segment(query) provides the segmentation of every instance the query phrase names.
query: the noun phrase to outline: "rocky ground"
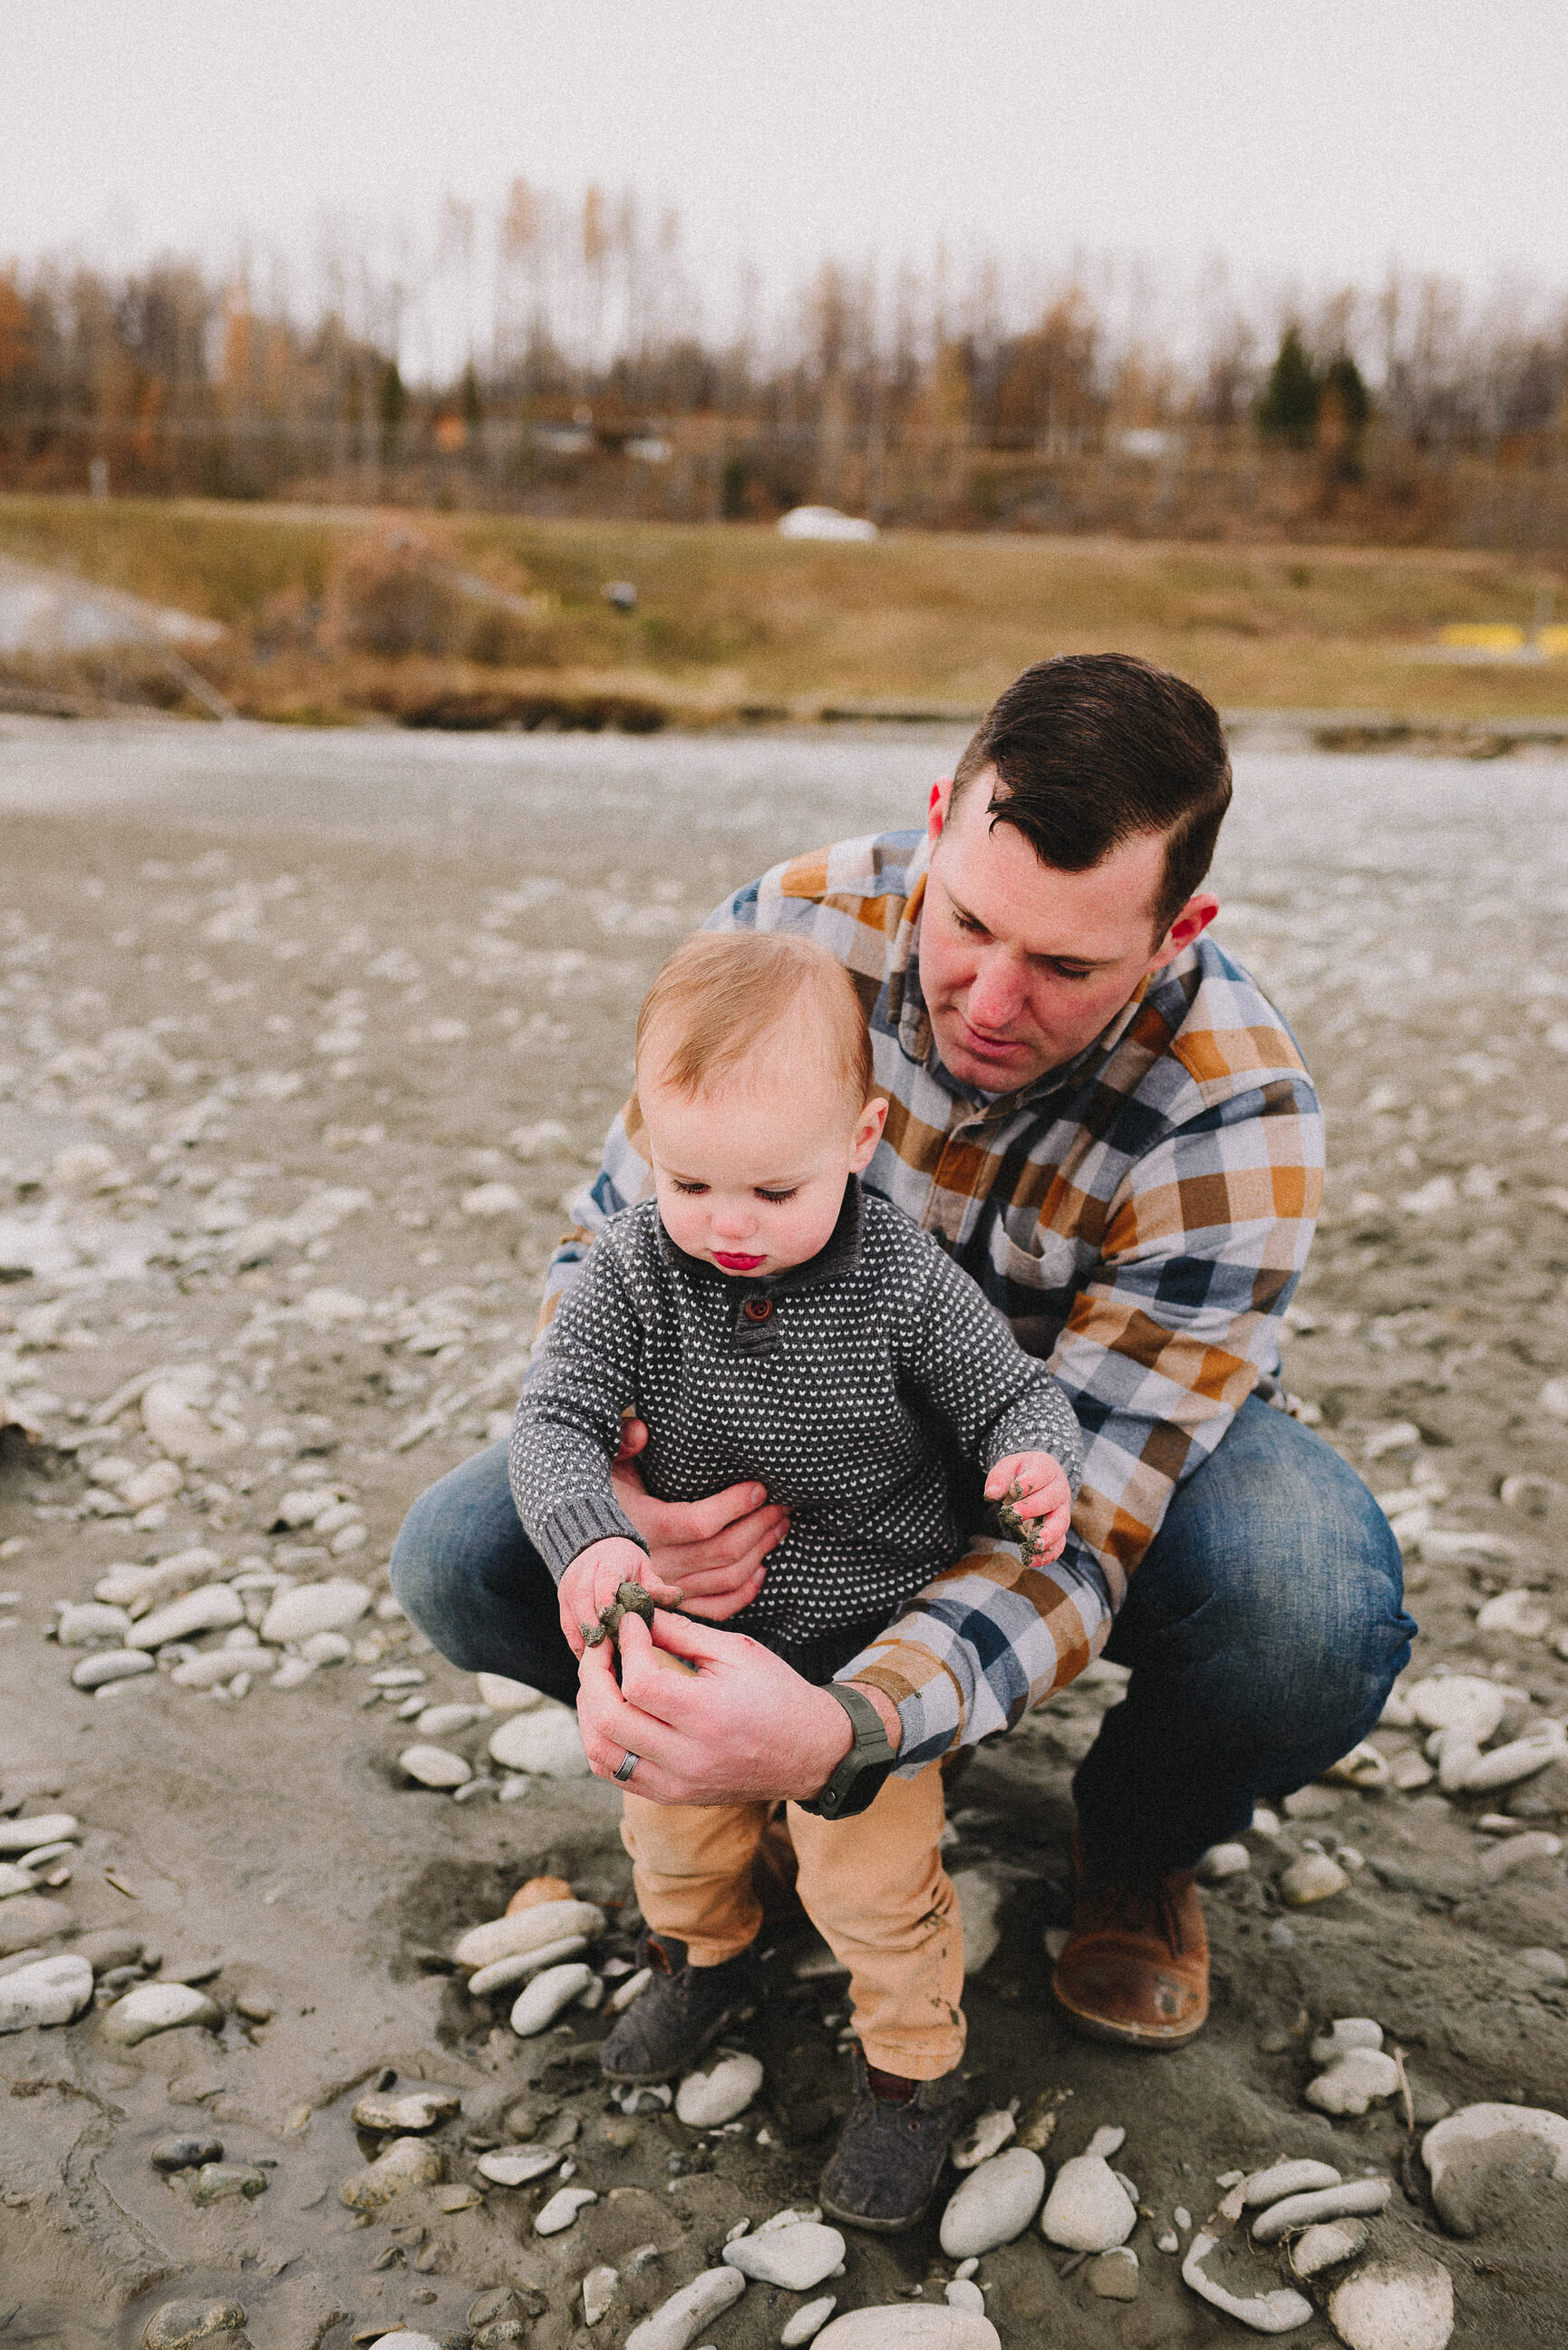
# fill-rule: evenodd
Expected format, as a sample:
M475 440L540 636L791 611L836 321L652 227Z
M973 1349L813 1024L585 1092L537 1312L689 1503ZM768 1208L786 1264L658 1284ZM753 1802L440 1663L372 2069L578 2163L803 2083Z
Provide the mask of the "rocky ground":
M1430 2168L1418 2149L1440 2116L1484 2102L1562 2112L1568 2073L1568 1923L1559 1839L1567 1808L1568 967L1563 766L1275 757L1245 760L1222 862L1228 940L1269 983L1304 1041L1333 1117L1329 1211L1293 1316L1286 1377L1397 1519L1422 1637L1388 1718L1347 1776L1296 1794L1212 1865L1215 2016L1186 2052L1149 2061L1074 2040L1045 1992L1046 1949L1068 1917L1069 1779L1118 1682L1097 1673L978 1760L953 1794L950 1855L971 1922L971 2088L985 2123L962 2209L891 2243L788 2224L724 2264L726 2239L811 2203L846 2088L843 1984L787 1916L769 1934L771 1997L735 2045L761 2062L665 2106L607 2096L593 2053L629 1970L636 1925L611 1790L563 1768L559 1721L451 1669L397 1613L384 1564L409 1501L504 1424L560 1211L626 1086L632 1007L661 953L724 889L792 847L917 815L946 741L440 739L0 721L0 2341L68 2345L213 2341L280 2350L363 2342L617 2344L681 2287L722 2269L637 2348L806 2340L813 2303L837 2298L826 2344L981 2343L1029 2344L1219 2345L1266 2321L1397 2350L1446 2339L1502 2350L1563 2339L1568 2155L1531 2135ZM526 1976L529 1912L498 1933L515 1970L475 1997L457 1942L539 1876L588 1907L541 1915L571 1976ZM1305 2240L1256 2173L1282 2159L1331 2168L1370 2211L1371 2239ZM1237 2319L1201 2293L1204 2277L1243 2302L1290 2294ZM509 2022L520 1992L548 2022L525 2038Z

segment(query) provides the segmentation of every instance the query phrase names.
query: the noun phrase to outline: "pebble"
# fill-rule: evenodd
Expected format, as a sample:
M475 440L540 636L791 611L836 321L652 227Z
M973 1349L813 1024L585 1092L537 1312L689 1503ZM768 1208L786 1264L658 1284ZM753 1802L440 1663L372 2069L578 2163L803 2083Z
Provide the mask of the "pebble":
M1549 1948L1532 1946L1517 1950L1512 1953L1515 1962L1542 1981L1553 1984L1568 1983L1568 1964L1560 1952Z
M607 1920L604 1911L594 1904L570 1898L540 1903L467 1929L453 1947L453 1960L459 1968L479 1970L510 1956L541 1949L556 1940L578 1934L590 1942L605 1933Z
M545 1903L575 1898L573 1886L562 1877L544 1875L530 1878L518 1887L508 1901L504 1914L509 1917ZM626 1968L629 1962L620 1961L621 1967Z
M1470 1766L1462 1783L1465 1792L1483 1792L1489 1789L1511 1785L1540 1773L1555 1762L1568 1755L1568 1744L1559 1725L1553 1724L1550 1731L1543 1729L1535 1735L1515 1741L1478 1758Z
M1480 1746L1496 1732L1506 1710L1507 1699L1497 1684L1470 1674L1428 1678L1407 1687L1401 1685L1401 1692L1416 1721L1428 1730L1460 1728Z
M1386 2208L1392 2195L1392 2184L1387 2178L1375 2178L1343 2182L1314 2193L1296 2194L1273 2204L1252 2223L1253 2241L1262 2245L1272 2244L1292 2229L1305 2227L1318 2221L1377 2213Z
M1367 2018L1341 2018L1332 2021L1327 2033L1314 2037L1310 2045L1311 2061L1326 2065L1351 2050L1359 2049L1381 2050L1384 2041L1383 2028L1374 2020Z
M1104 2128L1096 2132L1086 2153L1062 2163L1041 2216L1041 2230L1050 2241L1073 2251L1100 2252L1119 2246L1132 2231L1137 2217L1133 2202L1104 2157L1118 2150L1126 2133Z
M531 1686L497 1674L480 1672L475 1677L479 1700L492 1711L508 1713L525 1710L545 1703L543 1693Z
M406 2136L394 2138L369 2166L342 2183L340 2199L351 2209L365 2210L379 2209L410 2187L438 2183L444 2175L444 2158L441 2149L419 2137Z
M0 1906L0 1958L9 1958L20 1953L34 1954L37 1947L68 1929L75 1922L73 1913L64 1905L38 1895L23 1893L8 1897Z
M150 1652L138 1648L99 1649L82 1659L74 1668L71 1676L73 1686L83 1690L93 1690L155 1670L155 1659Z
M1440 2215L1448 2198L1444 2192L1445 2172L1468 2150L1501 2137L1527 2137L1540 2141L1552 2149L1554 2164L1552 2175L1559 2179L1568 2178L1568 2119L1552 2111L1499 2102L1485 2102L1463 2107L1437 2123L1423 2137L1421 2151ZM0 1996L9 1985L0 1982Z
M1016 2133L1015 2115L1005 2109L994 2109L982 2114L952 2142L949 2158L954 2169L961 2172L972 2169L999 2152Z
M286 1657L277 1669L270 1677L269 1687L280 1692L286 1692L301 1686L313 1676L317 1668L303 1655Z
M545 2030L596 1981L590 1966L578 1961L546 1969L530 1982L511 2009L510 2023L517 2036L532 2037Z
M1364 1789L1380 1788L1389 1783L1390 1769L1387 1758L1370 1742L1363 1741L1328 1768L1323 1775L1326 1778Z
M944 2300L949 2307L982 2315L986 2313L983 2292L973 2282L972 2278L955 2276L944 2288Z
M1538 1860L1555 1860L1563 1852L1563 1841L1556 1834L1540 1830L1521 1832L1485 1852L1481 1856L1479 1873L1486 1883L1494 1883L1528 1863Z
M584 1937L571 1935L533 1952L514 1954L480 1970L470 1978L468 1988L470 1996L478 2000L515 1982L524 1981L549 1968L577 1957L588 1948Z
M332 1666L348 1660L352 1654L352 1644L342 1632L327 1630L314 1634L299 1644L299 1651L302 1658L314 1666Z
M245 1620L243 1598L225 1583L209 1583L189 1592L136 1622L127 1638L128 1647L150 1651L203 1631L224 1630Z
M907 2302L894 2306L861 2309L835 2319L816 2338L819 2350L1000 2350L1001 2336L988 2317L942 2305ZM635 2337L626 2349L634 2350Z
M144 2039L167 2030L188 2026L214 2030L222 2026L223 2012L203 1992L188 1984L174 1981L140 1985L102 2012L99 2023L101 2036L118 2045L135 2046Z
M463 1213L472 1217L486 1218L520 1213L524 1206L523 1196L515 1186L501 1180L476 1186L462 1195L461 1204Z
M643 1991L651 1980L652 1970L649 1967L637 1971L619 1985L607 2002L607 2013L618 2015L625 2012Z
M266 2191L270 2183L266 2172L254 2166L220 2162L205 2163L200 2169L191 2189L192 2200L203 2207L236 2196L251 2200Z
M222 2300L177 2299L165 2303L149 2319L141 2336L142 2350L196 2350L198 2345L244 2325L245 2309L237 2303Z
M428 1788L448 1789L465 1784L472 1776L472 1769L465 1760L441 1748L428 1744L415 1744L402 1751L398 1759L400 1767L409 1778Z
M91 2001L93 1981L92 1970L86 1960L74 1953L39 1959L0 1979L0 2034L39 2025L57 2025L69 2022Z
M31 1818L0 1819L0 1856L14 1856L28 1852L45 1844L76 1839L80 1833L78 1820L72 1814L40 1814Z
M1290 2288L1278 2288L1255 2295L1236 2295L1206 2274L1201 2262L1218 2248L1219 2240L1203 2230L1196 2235L1182 2264L1182 2280L1204 2300L1259 2333L1278 2334L1287 2333L1308 2322L1314 2314L1312 2303Z
M1000 1908L1006 1888L989 1869L975 1867L957 1871L950 1877L959 1905L966 1978L980 1973L994 1953L1001 1939Z
M187 1590L221 1574L223 1561L218 1553L205 1547L194 1546L166 1557L149 1568L122 1564L110 1566L94 1587L94 1596L99 1600L133 1608L138 1605L150 1605L161 1596Z
M1137 2254L1127 2246L1105 2252L1090 2262L1085 2271L1085 2282L1090 2292L1101 2298L1129 2303L1137 2297L1140 2280Z
M588 1766L574 1711L554 1705L511 1714L492 1734L488 1749L491 1758L504 1768L558 1779L570 1779L588 1775Z
M1218 1883L1250 1870L1252 1857L1246 1846L1239 1842L1225 1842L1210 1848L1199 1861L1197 1872L1199 1880L1205 1883Z
M601 2320L612 2305L618 2273L614 2268L606 2264L599 2264L589 2270L583 2278L582 2292L585 2324L591 2328Z
M1285 2197L1319 2191L1339 2186L1342 2175L1329 2164L1307 2158L1279 2163L1250 2175L1243 2183L1242 2209L1252 2210L1272 2205Z
M1293 2272L1305 2281L1357 2256L1368 2241L1370 2230L1366 2221L1351 2220L1310 2224L1290 2249Z
M1396 1757L1391 1766L1390 1780L1393 1786L1401 1792L1411 1793L1429 1785L1436 1775L1430 1764L1417 1750L1408 1749Z
M1464 1788L1473 1769L1479 1768L1481 1761L1480 1750L1466 1731L1457 1728L1435 1732L1428 1744L1428 1758L1437 1764L1439 1788L1445 1794L1456 1794Z
M1365 2115L1372 2104L1395 2095L1399 2085L1398 2069L1393 2058L1376 2048L1352 2048L1306 2085L1305 2101L1319 2111L1340 2116Z
M798 2346L812 2341L826 2323L836 2305L836 2295L825 2295L797 2310L787 2321L778 2338L784 2350L798 2350Z
M545 2175L559 2165L564 2158L566 2148L557 2147L531 2147L518 2152L494 2151L481 2155L475 2166L482 2176L494 2184L508 2188L523 2187Z
M121 1500L132 1513L171 1499L180 1492L183 1480L182 1473L175 1462L165 1461L154 1462L119 1482L118 1489Z
M397 2094L372 2094L359 2099L351 2110L354 2125L366 2130L402 2134L425 2132L455 2116L462 2108L461 2092L445 2088L431 2088Z
M239 1672L262 1661L262 1653L254 1649L244 1651L221 1649L191 1658L175 1667L170 1676L171 1682L178 1687L205 1690L222 1685L234 1679Z
M156 2169L170 2174L223 2160L223 2143L215 2137L197 2136L174 2136L159 2139L150 2150L149 2159Z
M334 1577L325 1581L296 1587L275 1599L265 1613L260 1627L262 1640L271 1644L300 1643L319 1633L339 1631L358 1620L371 1604L372 1594L367 1586L348 1577Z
M978 2256L1012 2241L1030 2226L1044 2195L1046 2174L1041 2157L1024 2147L1011 2147L986 2159L971 2169L949 2200L940 2223L940 2239L942 2251L955 2261ZM1106 2243L1117 2241L1130 2230L1131 2218L1117 2235L1106 2237ZM1095 2165L1121 2196L1121 2191L1104 2164ZM1103 2249L1099 2243L1089 2247L1075 2244L1075 2249Z
M747 2054L734 2054L722 2057L710 2073L692 2072L680 2082L675 2100L676 2117L691 2128L716 2128L737 2117L753 2101L763 2084L763 2068L758 2058Z
M36 1881L29 1867L9 1862L0 1862L0 1899L20 1893L28 1893L36 1888Z
M419 1735L425 1739L437 1739L459 1733L488 1717L488 1709L476 1705L456 1703L427 1707L417 1715L414 1725Z
M1304 1907L1333 1897L1345 1889L1351 1880L1347 1873L1325 1854L1308 1854L1286 1866L1279 1880L1282 1895L1289 1906L1295 1908Z
M1476 1628L1482 1632L1505 1632L1527 1640L1542 1639L1552 1625L1552 1609L1536 1593L1523 1587L1500 1593L1483 1603L1476 1616Z
M836 2229L804 2219L782 2229L769 2230L726 2245L721 2258L747 2278L794 2292L808 2291L832 2275L845 2259L845 2239Z
M704 2272L669 2298L636 2327L628 2337L624 2350L687 2350L698 2333L744 2293L747 2281L734 2269L722 2265Z
M561 2189L545 2202L535 2219L535 2230L538 2235L547 2236L561 2232L573 2225L581 2210L599 2199L595 2189L568 2185Z
M1431 2260L1406 2260L1397 2264L1384 2260L1367 2262L1334 2288L1328 2301L1329 2319L1348 2350L1445 2350L1455 2323L1453 2287L1448 2271Z
M56 1626L56 1638L60 1647L82 1646L94 1641L121 1641L131 1630L131 1618L124 1608L94 1601L66 1605L61 1610Z

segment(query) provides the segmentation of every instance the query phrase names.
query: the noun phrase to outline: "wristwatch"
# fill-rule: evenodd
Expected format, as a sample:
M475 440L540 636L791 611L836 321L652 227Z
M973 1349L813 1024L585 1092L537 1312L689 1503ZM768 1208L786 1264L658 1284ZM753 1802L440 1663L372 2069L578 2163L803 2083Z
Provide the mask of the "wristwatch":
M875 1704L859 1690L836 1683L825 1684L824 1693L836 1700L848 1715L855 1733L852 1746L816 1796L799 1804L804 1812L831 1820L857 1815L869 1807L898 1760Z

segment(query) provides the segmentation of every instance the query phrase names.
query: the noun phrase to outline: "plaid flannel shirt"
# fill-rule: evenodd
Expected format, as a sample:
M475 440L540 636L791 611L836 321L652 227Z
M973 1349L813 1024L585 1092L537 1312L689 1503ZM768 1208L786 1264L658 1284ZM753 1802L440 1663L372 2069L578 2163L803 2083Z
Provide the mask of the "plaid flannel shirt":
M1137 1565L1158 1531L1174 1489L1209 1459L1250 1393L1281 1404L1277 1326L1305 1262L1322 1191L1323 1128L1314 1090L1290 1032L1251 976L1206 935L1155 974L1085 1051L1015 1094L992 1098L953 1078L940 1062L919 985L918 952L928 853L924 832L896 832L850 840L780 865L715 910L706 928L800 931L829 946L856 978L870 1024L877 1088L890 1102L886 1131L863 1181L934 1234L979 1283L1024 1348L1047 1363L1072 1401L1085 1436L1085 1471L1064 1555L1046 1568L1024 1569L1015 1547L983 1534L837 1677L879 1686L899 1709L901 1775L950 1750L1006 1729L1100 1653ZM631 1105L610 1131L599 1175L570 1205L577 1225L556 1252L546 1279L544 1323L605 1221L653 1189Z

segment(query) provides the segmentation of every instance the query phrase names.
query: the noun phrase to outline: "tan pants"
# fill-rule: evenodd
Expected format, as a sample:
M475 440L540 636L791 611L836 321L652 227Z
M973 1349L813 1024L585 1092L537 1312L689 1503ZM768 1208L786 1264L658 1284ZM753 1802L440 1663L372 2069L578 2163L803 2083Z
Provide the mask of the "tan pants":
M956 1896L939 1856L945 1814L940 1764L933 1762L912 1779L888 1778L866 1813L830 1823L787 1804L784 1816L798 1864L797 1891L811 1920L850 1972L854 2026L868 2064L908 2078L934 2080L960 2062L965 2043L962 1939ZM734 1956L757 1937L763 1912L752 1885L752 1862L774 1807L765 1803L666 1808L627 1791L620 1835L633 1863L638 1900L649 1927L686 1943L691 1964L712 1967Z

